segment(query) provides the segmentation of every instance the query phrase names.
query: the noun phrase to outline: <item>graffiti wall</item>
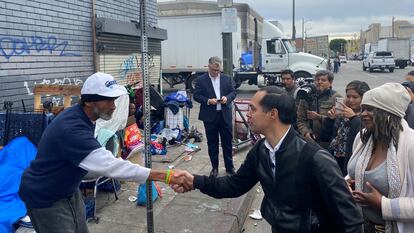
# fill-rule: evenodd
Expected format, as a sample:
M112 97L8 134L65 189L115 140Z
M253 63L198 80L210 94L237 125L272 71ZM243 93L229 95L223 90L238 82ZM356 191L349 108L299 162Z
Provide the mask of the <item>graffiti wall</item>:
M93 67L92 10L92 0L86 0L39 0L35 1L16 0L12 1L0 1L0 109L2 109L4 101L12 101L14 106L21 106L22 100L27 107L33 107L33 89L35 84L82 85L85 79L93 73ZM114 0L96 0L97 16L108 17L127 22L139 18L138 5L140 1ZM135 58L119 57L117 70L114 74L121 80L134 80L138 78L137 69L137 63L131 62ZM150 24L156 24L156 0L149 1L149 19ZM56 103L63 102L57 97L51 96L50 99Z
M103 72L108 73L115 77L118 83L124 85L131 85L142 81L141 70L141 54L135 53L127 55L104 55L106 54L100 55L100 70ZM149 70L150 82L155 85L159 83L160 73L160 55L153 55L149 54Z

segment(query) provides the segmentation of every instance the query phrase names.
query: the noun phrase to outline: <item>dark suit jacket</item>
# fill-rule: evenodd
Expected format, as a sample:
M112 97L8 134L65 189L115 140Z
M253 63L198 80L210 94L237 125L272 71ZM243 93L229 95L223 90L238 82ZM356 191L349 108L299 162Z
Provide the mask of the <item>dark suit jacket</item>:
M217 98L214 91L213 85L208 73L206 73L198 77L194 94L194 100L201 104L200 109L199 116L199 120L206 122L213 122L217 114L216 105L207 105L208 99ZM220 73L220 92L221 96L226 96L227 100L227 104L222 104L222 113L226 124L231 125L232 123L232 103L236 96L235 89L229 76Z

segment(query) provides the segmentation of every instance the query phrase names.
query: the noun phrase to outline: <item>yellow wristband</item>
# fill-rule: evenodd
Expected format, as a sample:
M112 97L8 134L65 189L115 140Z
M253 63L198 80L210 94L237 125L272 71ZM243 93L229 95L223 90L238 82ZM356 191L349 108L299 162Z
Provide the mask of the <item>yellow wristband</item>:
M173 170L171 170L169 174L168 181L167 185L168 184L170 184L172 175L173 175Z
M168 180L170 175L170 169L168 169L165 176L165 183L168 184Z

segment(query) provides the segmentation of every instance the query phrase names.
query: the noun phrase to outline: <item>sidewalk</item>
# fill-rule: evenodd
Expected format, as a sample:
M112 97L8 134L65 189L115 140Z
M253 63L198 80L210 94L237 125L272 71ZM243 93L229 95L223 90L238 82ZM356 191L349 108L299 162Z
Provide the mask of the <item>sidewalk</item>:
M154 204L154 232L177 233L214 233L241 232L245 218L249 211L255 192L254 188L248 193L238 198L232 199L215 199L207 196L201 193L197 190L183 194L175 194L173 190L163 183L159 182L161 188L163 193L163 198L157 200ZM98 210L97 215L100 219L98 224L92 222L88 223L90 233L136 233L147 232L147 227L146 206L137 206L135 202L128 201L129 196L136 196L137 184L129 182L123 185L119 194L119 200L115 201L114 196L103 192L98 192ZM198 120L199 104L194 102L194 107L191 111L190 124L198 129L204 136L203 142L197 144L202 150L192 155L192 160L188 161L183 161L180 156L176 161L169 163L163 163L153 162L153 168L158 169L166 169L170 165L175 165L175 168L187 170L191 173L208 175L211 169L209 158L207 152L207 148L206 139L202 122ZM238 150L234 157L234 161L236 169L242 164L250 146ZM224 163L222 157L220 148L220 156L219 176L225 175ZM169 148L168 153L178 153L174 150L184 150L183 146L180 148Z

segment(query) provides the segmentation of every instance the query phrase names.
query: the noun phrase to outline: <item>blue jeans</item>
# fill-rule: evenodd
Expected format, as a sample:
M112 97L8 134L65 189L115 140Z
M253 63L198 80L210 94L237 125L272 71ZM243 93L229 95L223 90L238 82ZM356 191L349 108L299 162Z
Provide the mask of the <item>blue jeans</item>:
M66 199L62 199L55 202L51 207L43 208L32 208L26 205L27 210L28 214L31 219L34 228L37 233L88 233L88 230L86 220L85 208L81 192L79 190L74 193L72 197Z

